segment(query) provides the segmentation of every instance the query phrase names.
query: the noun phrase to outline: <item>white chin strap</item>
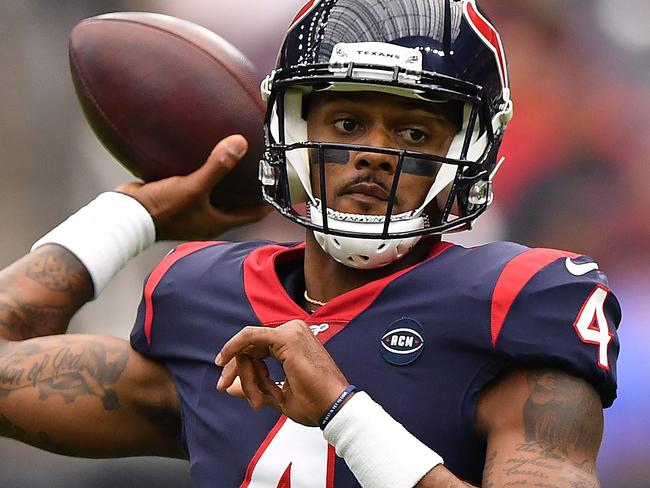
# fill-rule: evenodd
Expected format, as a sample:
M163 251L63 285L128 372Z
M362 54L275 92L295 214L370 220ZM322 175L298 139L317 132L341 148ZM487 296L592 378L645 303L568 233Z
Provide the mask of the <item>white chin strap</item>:
M314 236L322 249L340 263L356 269L373 269L385 266L405 256L416 244L422 236L398 239L367 239L337 236L314 231ZM381 235L385 224L385 216L377 216L352 214L335 211L327 208L328 227L333 230ZM418 230L425 228L425 217L417 216L414 211L393 216L389 228L389 232L394 233ZM323 226L321 201L316 198L316 204L308 203L310 220L316 225Z

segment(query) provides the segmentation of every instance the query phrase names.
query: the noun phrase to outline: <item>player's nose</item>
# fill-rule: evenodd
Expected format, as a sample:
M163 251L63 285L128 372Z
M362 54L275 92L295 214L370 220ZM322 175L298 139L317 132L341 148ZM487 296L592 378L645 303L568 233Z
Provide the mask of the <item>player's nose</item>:
M390 154L368 150L352 153L352 161L357 169L368 169L379 170L391 175L393 175L397 166L398 157ZM367 132L364 138L358 142L362 145L380 149L383 148L394 148L394 143L388 130L382 127L378 127Z

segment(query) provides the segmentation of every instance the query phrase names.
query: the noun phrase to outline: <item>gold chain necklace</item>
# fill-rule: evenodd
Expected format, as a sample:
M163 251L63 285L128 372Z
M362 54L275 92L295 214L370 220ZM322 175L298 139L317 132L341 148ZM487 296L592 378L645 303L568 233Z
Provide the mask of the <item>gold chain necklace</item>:
M328 302L319 301L314 299L312 299L308 294L306 289L304 292L304 297L307 302L308 303L312 305L321 306L325 306Z

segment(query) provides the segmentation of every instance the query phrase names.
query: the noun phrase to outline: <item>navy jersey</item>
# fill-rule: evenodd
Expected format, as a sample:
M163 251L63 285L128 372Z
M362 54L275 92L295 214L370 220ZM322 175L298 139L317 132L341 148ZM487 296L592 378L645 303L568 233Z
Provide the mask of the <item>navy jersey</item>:
M200 487L330 488L360 486L345 464L325 442L319 429L301 426L268 407L256 413L244 402L214 389L221 370L214 365L214 357L228 339L246 325L277 326L295 318L307 321L349 380L364 390L400 423L444 458L446 466L460 478L480 485L486 446L473 430L479 392L509 369L536 365L561 368L587 380L599 393L605 407L615 399L618 343L615 331L621 316L618 303L608 287L606 278L589 258L555 250L531 249L513 243L496 243L469 249L445 243L435 245L427 261L339 296L310 315L294 301L279 278L277 268L302 270L304 246L250 242L246 243L192 243L182 245L167 256L148 278L132 337L132 345L139 352L162 362L170 371L180 398L184 440L190 459L193 486ZM279 364L269 364L273 377L283 379Z

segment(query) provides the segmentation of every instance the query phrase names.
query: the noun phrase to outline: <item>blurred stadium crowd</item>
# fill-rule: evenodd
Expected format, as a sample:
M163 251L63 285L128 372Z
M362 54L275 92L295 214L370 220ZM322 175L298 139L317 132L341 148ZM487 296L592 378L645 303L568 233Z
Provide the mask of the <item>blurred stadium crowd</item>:
M507 160L496 182L496 203L474 233L451 238L468 244L497 239L515 240L531 246L564 248L593 256L607 272L623 307L619 365L619 398L606 414L606 431L599 461L603 487L640 488L650 486L650 428L646 418L650 410L650 327L650 104L650 4L641 0L479 0L501 32L508 56L516 115L503 144ZM101 13L130 10L167 13L204 25L232 42L254 61L262 77L274 66L276 52L286 27L303 0L74 0L60 3L47 0L5 0L0 3L0 225L0 266L5 266L26 252L35 239L98 193L130 178L97 142L82 118L68 73L66 37L78 20ZM0 440L0 487L70 487L189 486L186 463L157 460L80 461L46 454L7 440ZM85 307L75 319L71 330L128 336L139 298L143 276L171 245L161 243L141 256L119 275L99 300ZM272 215L266 221L228 236L234 239L257 237L282 240L301 240L301 230Z

